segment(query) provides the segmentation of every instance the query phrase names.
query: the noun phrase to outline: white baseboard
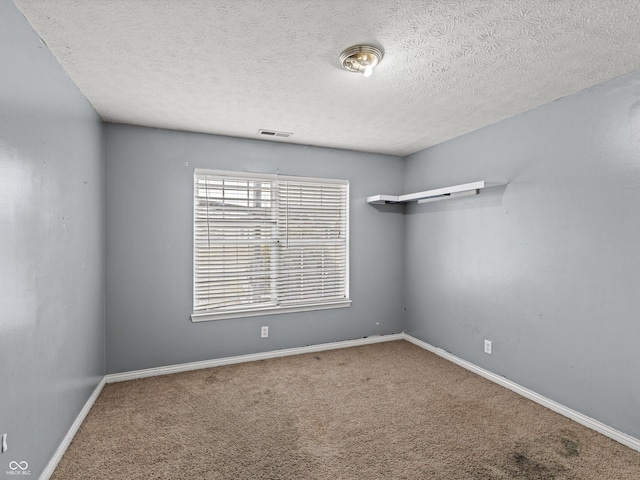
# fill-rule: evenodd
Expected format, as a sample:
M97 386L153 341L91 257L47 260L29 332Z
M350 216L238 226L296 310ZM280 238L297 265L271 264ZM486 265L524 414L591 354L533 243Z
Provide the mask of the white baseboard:
M112 383L169 374L221 366L255 361L288 356L297 355L357 346L405 339L404 334L390 334L386 335L372 336L358 339L313 345L238 356L160 367L127 372L106 375L105 378L106 383Z
M477 366L454 355L440 348L431 345L403 332L402 338L420 347L452 362L466 369L498 384L574 421L584 426L602 434L636 451L640 451L640 440L617 430L602 423L583 414L558 403L503 377Z
M85 404L70 428L56 451L39 478L39 480L48 480L53 473L73 439L78 430L82 424L102 390L105 384L105 379L103 377Z

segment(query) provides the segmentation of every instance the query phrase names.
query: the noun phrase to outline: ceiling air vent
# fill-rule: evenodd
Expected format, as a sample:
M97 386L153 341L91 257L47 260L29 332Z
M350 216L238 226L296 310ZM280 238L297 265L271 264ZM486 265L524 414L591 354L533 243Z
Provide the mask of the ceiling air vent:
M261 129L258 131L258 135L270 137L276 137L287 138L291 137L294 133L277 131L271 130Z

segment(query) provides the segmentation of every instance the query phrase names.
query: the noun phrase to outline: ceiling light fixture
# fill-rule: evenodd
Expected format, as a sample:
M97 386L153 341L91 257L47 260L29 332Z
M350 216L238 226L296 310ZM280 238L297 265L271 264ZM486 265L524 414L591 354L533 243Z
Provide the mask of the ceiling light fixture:
M355 45L344 50L340 56L340 61L343 67L350 72L361 73L366 77L371 76L373 69L381 60L383 56L381 50L376 47L369 45Z

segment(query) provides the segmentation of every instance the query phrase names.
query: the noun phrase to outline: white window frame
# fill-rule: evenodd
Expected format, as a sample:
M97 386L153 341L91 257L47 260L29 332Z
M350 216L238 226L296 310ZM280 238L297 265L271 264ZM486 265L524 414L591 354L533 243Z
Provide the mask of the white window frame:
M194 229L193 262L193 312L190 319L195 322L288 313L349 307L352 303L349 296L349 184L347 180L292 176L204 169L194 169L194 201L193 224ZM279 285L277 274L277 262L272 265L270 270L271 280L273 284L271 294L275 296L275 301L268 304L261 304L257 306L245 305L226 306L208 310L197 310L196 286L197 280L197 260L196 205L198 201L198 179L202 176L210 176L231 179L247 179L273 182L274 185L292 183L305 183L331 185L344 185L346 189L346 197L344 206L345 222L344 285L344 298L337 298L324 301L307 301L293 302L289 301L287 305L279 305L277 293ZM286 205L280 206L277 200L277 185L273 200L276 204L273 230L276 243L284 238L278 239L278 208L286 208ZM274 251L280 251L277 244Z

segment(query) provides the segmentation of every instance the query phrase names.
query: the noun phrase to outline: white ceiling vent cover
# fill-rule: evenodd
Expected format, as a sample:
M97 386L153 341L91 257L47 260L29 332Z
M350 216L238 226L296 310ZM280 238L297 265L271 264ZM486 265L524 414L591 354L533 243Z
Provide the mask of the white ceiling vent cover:
M263 129L258 130L258 135L272 137L276 137L287 138L291 137L294 133L271 130Z

